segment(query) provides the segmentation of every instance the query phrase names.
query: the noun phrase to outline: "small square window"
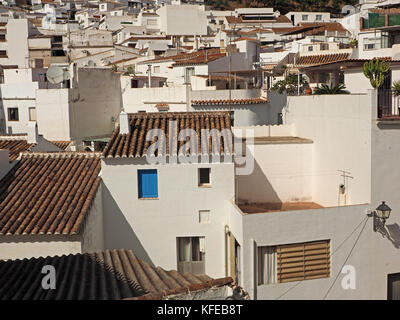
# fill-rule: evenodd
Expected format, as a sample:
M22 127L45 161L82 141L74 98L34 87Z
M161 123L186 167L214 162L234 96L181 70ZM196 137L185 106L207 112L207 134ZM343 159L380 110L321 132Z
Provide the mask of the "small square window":
M138 170L138 198L141 199L157 199L158 197L158 186L157 171L156 169L152 169L150 170Z
M321 21L322 19L322 15L316 15L316 21Z
M207 224L210 223L210 210L200 210L199 213L199 223L203 224Z
M19 121L19 117L18 108L8 108L8 120L11 121Z
M303 21L307 21L308 19L308 15L302 15L302 19Z
M36 108L34 107L30 107L29 110L29 121L36 121Z
M210 177L211 169L209 168L199 168L199 186L207 186L211 185L211 181Z

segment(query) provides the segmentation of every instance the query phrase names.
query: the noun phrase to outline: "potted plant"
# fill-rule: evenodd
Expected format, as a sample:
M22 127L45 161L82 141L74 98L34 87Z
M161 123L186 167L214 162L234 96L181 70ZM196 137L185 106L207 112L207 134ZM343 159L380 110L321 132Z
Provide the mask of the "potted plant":
M395 81L394 83L393 81L392 88L392 92L395 97L396 97L400 96L400 81Z

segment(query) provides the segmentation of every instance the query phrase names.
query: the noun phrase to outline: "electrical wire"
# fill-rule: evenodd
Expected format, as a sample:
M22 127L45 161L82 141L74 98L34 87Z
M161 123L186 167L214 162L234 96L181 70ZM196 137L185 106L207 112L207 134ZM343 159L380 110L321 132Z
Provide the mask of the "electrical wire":
M360 222L345 239L340 243L336 249L332 252L331 257L339 250L342 246L355 232L362 224L364 221L365 223L362 229L364 229L366 223L369 217L368 216L364 218L360 221ZM304 279L305 280L301 280L287 290L275 299L276 300L278 300L289 292L291 291L304 281L306 280ZM358 241L358 240L359 239L355 240Z
M369 217L367 217L367 218L362 229L361 230L357 238L350 251L336 276L332 284L327 291L323 298L324 301L328 295L336 282L343 268L346 264L359 240L364 230Z

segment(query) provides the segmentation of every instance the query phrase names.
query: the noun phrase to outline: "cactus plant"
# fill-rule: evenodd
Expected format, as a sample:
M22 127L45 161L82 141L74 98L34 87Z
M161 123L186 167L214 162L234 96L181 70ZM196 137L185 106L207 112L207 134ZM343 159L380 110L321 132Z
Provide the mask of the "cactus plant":
M382 60L376 59L372 59L364 64L363 68L363 72L365 76L369 79L371 84L373 88L378 89L383 83L385 79L386 74L389 72L390 68L390 62L386 62Z

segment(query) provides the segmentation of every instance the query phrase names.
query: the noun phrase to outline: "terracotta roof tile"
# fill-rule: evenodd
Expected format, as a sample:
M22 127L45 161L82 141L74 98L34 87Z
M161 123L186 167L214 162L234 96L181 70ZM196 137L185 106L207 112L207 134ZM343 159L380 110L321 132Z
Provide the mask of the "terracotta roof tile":
M63 153L25 153L17 163L0 182L0 235L45 234L64 234L69 235L78 234L89 210L100 182L98 175L100 171L100 159L98 154L81 153Z
M350 57L351 53L338 53L336 54L323 54L317 55L301 56L297 59L296 64L297 66L312 65L316 65L334 62L346 60Z
M173 64L173 66L193 65L202 64L206 64L210 62L214 61L223 57L227 54L224 53L220 53L216 54L209 54L208 56L204 55L202 55L192 58L183 60L183 59Z
M8 149L9 155L9 161L11 162L18 158L20 152L28 151L35 144L28 143L26 139L19 139L5 138L7 139L0 138L0 149Z
M191 104L195 106L208 105L227 105L231 104L233 105L254 104L260 104L267 103L269 99L259 98L252 98L250 99L236 99L228 100L230 99L224 100L192 100Z
M148 299L161 298L166 295L175 294L232 284L232 278L213 279L205 275L197 276L190 273L181 274L176 271L167 271L159 267L153 267L142 260L137 258L131 250L120 249L95 253L90 253L18 260L0 261L0 300L18 299L35 300L111 300L141 297ZM45 265L53 265L57 271L57 285L55 289L49 290L44 290L40 281L34 281L42 277L41 268Z
M206 145L208 140L201 139L201 129L216 129L220 130L227 129L231 129L230 113L226 111L222 112L173 112L139 113L129 114L130 134L120 134L119 126L117 127L104 150L102 156L106 158L133 157L141 157L145 156L149 147L154 141L146 141L146 136L149 131L153 129L160 129L164 131L166 140L166 150L157 150L164 155L176 155L186 141L178 141L176 137L170 137L168 133L174 129L169 125L176 121L177 130L178 134L182 129L194 129L197 133L198 143L198 154L201 154L202 147L210 153L218 154L226 151L223 149L227 147L229 152L232 152L229 146L225 146L223 136L216 137L220 142L220 149L218 150L217 146L210 144L207 149Z

